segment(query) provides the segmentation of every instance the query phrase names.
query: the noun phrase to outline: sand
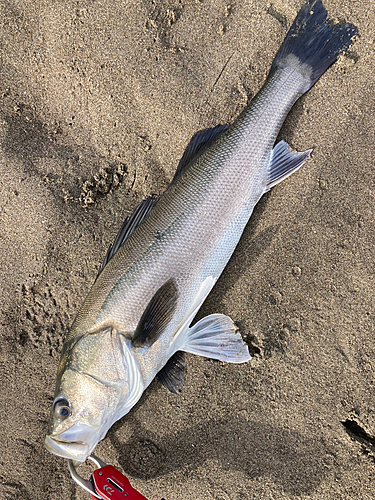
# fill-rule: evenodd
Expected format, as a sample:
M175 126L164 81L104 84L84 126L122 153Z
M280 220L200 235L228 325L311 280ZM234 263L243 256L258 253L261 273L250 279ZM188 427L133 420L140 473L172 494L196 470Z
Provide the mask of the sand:
M203 0L101 1L1 0L0 131L0 291L1 295L0 352L0 493L1 499L50 500L89 498L70 478L65 460L50 455L43 447L60 350L66 333L97 272L107 248L124 219L143 198L164 191L191 136L199 129L233 121L263 83L274 55L302 2L298 1ZM125 472L135 487L151 500L307 499L312 500L373 499L375 474L375 301L374 297L375 227L374 120L375 115L374 2L324 0L331 17L357 24L360 35L354 45L294 107L279 135L299 151L314 147L310 160L294 175L262 198L233 257L199 315L222 311L234 318L254 357L247 365L233 366L189 355L187 382L181 396L174 396L154 381L132 412L115 425L95 453Z

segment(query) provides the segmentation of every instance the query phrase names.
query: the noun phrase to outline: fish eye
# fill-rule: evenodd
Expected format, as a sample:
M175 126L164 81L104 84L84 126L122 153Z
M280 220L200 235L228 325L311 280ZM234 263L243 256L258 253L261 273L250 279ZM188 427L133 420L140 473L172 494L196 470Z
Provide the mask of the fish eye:
M71 409L69 401L65 399L58 399L54 404L54 412L56 417L62 419L64 419L70 416L72 412Z

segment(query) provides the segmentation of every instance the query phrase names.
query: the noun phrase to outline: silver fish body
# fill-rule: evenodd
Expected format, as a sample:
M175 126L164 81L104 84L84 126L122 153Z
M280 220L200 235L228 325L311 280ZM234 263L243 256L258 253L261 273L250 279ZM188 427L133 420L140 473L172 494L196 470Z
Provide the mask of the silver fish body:
M256 97L231 126L196 148L165 192L107 262L88 294L74 322L64 345L58 372L55 395L46 447L55 454L83 462L114 422L127 413L140 398L144 390L177 352L184 351L236 363L244 362L250 359L248 351L230 318L218 314L204 318L190 329L190 323L225 267L237 244L257 202L265 192L299 168L311 152L295 153L283 142L273 146L284 119L299 96L308 90L344 49L348 47L356 29L351 25L331 26L321 3L311 0L303 6L276 57L267 81ZM320 48L330 37L331 45L327 54ZM315 36L313 53L307 42ZM176 362L171 371L181 368Z

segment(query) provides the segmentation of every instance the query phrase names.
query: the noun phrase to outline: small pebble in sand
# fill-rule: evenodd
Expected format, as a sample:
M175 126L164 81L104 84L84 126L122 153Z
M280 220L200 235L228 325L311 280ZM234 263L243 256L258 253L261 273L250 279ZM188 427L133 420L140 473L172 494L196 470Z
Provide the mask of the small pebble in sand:
M302 269L298 266L297 265L292 267L292 272L293 276L297 277L301 276L302 272Z
M274 292L269 296L269 300L272 305L276 305L280 304L282 300L282 296L280 292Z

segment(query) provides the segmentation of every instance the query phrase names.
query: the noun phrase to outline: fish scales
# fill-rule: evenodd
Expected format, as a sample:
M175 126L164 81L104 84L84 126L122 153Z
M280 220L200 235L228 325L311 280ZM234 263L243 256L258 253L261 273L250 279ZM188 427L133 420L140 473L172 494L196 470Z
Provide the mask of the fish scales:
M80 309L63 346L56 382L55 397L45 444L51 452L69 459L84 461L114 422L130 410L157 374L168 389L177 392L183 387L186 365L181 356L181 351L235 363L247 362L251 357L231 318L220 314L211 314L190 327L194 317L231 257L256 204L264 193L300 168L312 150L296 153L284 141L274 144L286 116L299 96L309 90L324 72L350 44L357 30L352 24L332 25L320 0L308 0L301 8L275 58L266 82L257 95L230 127L220 126L196 134L188 145L186 156L170 185L155 203L149 200L137 208L133 220L139 220L134 230L130 219L119 234L119 245L110 248L100 272Z
M167 189L142 225L138 227L132 239L127 241L112 259L92 290L86 306L79 315L76 328L80 329L80 317L84 318L83 330L93 331L113 322L119 331L125 331L131 324L131 334L136 327L145 306L158 288L171 277L175 277L179 287L183 292L180 308L183 313L185 305L195 295L202 280L209 276L219 276L233 252L255 205L264 191L268 171L262 165L267 165L271 150L281 125L306 81L294 70L286 69L282 74L278 74L267 82L260 99L240 116L229 131L220 138L215 145ZM89 314L93 320L91 326L85 320ZM94 306L99 314L93 316ZM122 306L126 296L126 309Z

